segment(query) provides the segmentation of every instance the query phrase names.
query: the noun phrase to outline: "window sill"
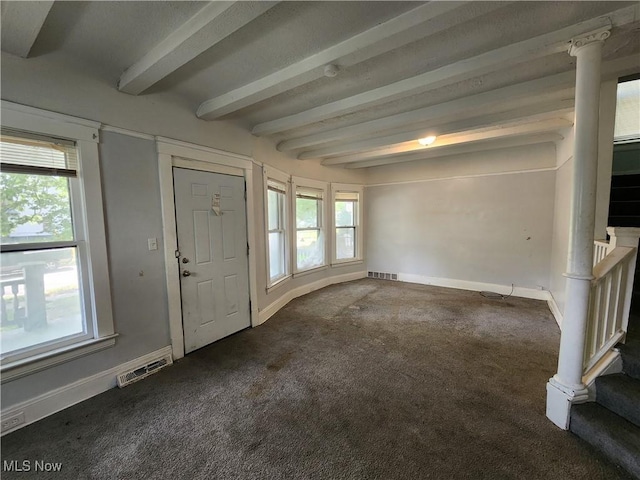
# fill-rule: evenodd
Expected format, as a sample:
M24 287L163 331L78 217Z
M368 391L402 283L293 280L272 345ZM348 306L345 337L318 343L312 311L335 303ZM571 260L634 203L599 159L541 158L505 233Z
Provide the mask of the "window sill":
M321 266L315 267L304 270L299 271L294 273L293 277L295 278L319 272L328 269L328 265L323 265Z
M347 259L345 260L334 260L331 265L333 267L338 267L354 265L365 263L363 259Z
M282 285L286 283L286 281L292 278L291 274L288 275L280 279L268 286L266 290L267 294L276 289Z
M9 363L2 364L0 367L1 379L2 384L46 369L104 349L115 345L116 334L108 336L98 339L93 339L47 352L28 358Z

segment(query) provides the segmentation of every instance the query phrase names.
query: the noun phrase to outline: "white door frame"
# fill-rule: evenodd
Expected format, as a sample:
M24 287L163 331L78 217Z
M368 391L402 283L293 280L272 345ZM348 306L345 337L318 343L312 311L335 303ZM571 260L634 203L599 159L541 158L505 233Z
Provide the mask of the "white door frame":
M243 176L246 182L247 196L246 203L247 225L247 240L249 244L249 285L251 305L250 314L252 328L259 324L258 311L255 248L257 244L254 217L253 184L253 161L250 157L178 141L162 137L156 137L160 186L164 241L165 271L168 301L169 322L173 359L184 358L184 337L182 319L182 310L180 290L180 280L175 253L178 248L175 217L173 174L173 166L209 171L217 173Z

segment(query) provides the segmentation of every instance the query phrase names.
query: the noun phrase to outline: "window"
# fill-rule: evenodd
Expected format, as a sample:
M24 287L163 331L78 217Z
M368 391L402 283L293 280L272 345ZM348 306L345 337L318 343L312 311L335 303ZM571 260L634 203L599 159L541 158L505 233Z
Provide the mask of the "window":
M1 190L0 281L1 288L0 341L3 381L11 379L113 344L113 324L110 307L101 195L97 164L97 144L83 138L74 140L64 136L51 136L49 130L59 133L80 133L84 137L97 138L97 130L33 116L31 108L26 115L20 108L7 110L8 102L3 102L3 126L0 136L0 186ZM94 231L95 244L89 252L89 231ZM24 128L27 124L40 129L35 133ZM95 215L88 215L87 202ZM12 120L21 128L12 128ZM93 194L84 195L90 187Z
M640 79L635 77L633 80L621 81L617 87L617 99L614 138L614 143L628 143L640 141L640 116L637 114L640 109Z
M362 259L361 209L360 204L362 193L360 188L352 186L353 190L346 190L344 186L334 186L333 194L334 206L334 263L341 263L351 261L358 261Z
M326 196L326 185L319 182L301 179L294 179L295 191L295 205L296 233L295 246L296 272L301 272L324 266L326 262L326 250L324 224L324 200Z
M269 178L267 180L267 200L266 204L267 226L268 261L269 279L268 285L271 286L287 277L289 273L288 264L287 216L287 182Z

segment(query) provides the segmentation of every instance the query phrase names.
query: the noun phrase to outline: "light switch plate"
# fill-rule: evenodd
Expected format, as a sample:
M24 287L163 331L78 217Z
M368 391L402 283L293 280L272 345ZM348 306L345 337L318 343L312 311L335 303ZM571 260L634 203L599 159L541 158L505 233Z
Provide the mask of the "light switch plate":
M158 249L157 242L157 238L149 238L148 241L148 250L153 251L151 250L156 250Z

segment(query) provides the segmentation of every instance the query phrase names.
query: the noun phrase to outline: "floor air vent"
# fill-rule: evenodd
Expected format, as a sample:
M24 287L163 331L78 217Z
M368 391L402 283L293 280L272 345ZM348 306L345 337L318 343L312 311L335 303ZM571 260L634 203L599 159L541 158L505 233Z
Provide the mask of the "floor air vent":
M375 272L369 271L368 273L368 277L370 278L374 278L390 280L398 280L398 274L393 273Z
M166 355L166 356L130 371L125 372L117 376L117 382L119 387L122 388L128 385L144 378L158 371L165 366L172 364L172 360L171 355Z

